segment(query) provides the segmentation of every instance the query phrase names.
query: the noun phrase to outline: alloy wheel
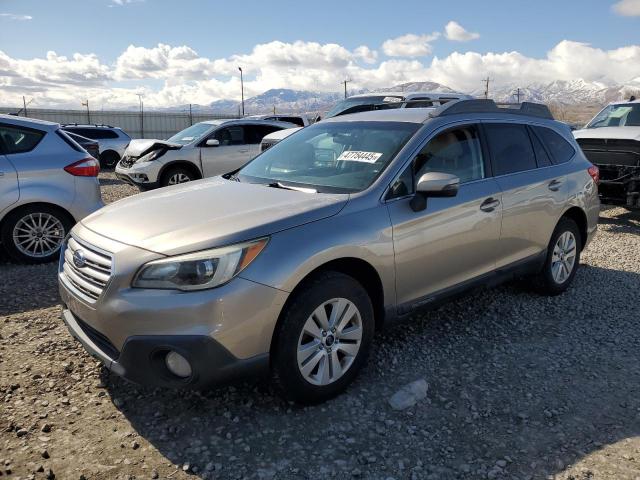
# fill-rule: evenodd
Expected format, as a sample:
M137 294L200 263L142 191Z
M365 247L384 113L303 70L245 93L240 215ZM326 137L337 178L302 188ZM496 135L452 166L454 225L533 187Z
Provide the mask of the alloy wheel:
M175 173L169 177L168 184L169 185L174 185L188 182L191 180L189 176L183 173Z
M361 314L353 302L344 298L335 298L325 302L316 308L306 321L298 341L297 360L299 371L307 381L315 385L323 386L334 382L341 378L351 366L358 353L362 340L363 330Z
M577 244L576 239L573 233L569 231L565 231L562 235L560 235L554 247L551 264L552 275L554 280L557 284L562 284L569 278L575 266L576 255L577 251Z
M48 213L30 213L19 220L16 224L13 230L13 239L15 246L21 253L30 257L38 258L50 256L56 252L60 247L63 241L65 234L65 230L61 221L54 216Z

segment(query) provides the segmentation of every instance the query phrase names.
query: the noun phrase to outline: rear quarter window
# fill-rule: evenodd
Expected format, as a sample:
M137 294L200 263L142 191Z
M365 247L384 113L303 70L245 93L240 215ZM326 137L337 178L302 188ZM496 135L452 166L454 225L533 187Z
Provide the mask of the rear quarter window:
M13 126L0 124L0 137L2 138L2 142L4 153L8 155L13 154L30 152L38 145L46 133L42 131L25 127Z
M554 131L548 128L535 126L533 129L537 135L546 146L551 155L554 164L560 164L568 162L576 153L574 147L560 135Z

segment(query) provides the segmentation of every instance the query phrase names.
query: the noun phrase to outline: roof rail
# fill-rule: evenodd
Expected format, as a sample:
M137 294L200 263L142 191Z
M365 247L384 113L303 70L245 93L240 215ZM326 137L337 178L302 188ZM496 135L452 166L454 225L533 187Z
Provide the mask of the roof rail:
M554 118L550 110L546 105L529 102L523 102L519 104L507 104L503 108L490 99L478 99L464 100L449 101L430 114L431 117L437 117L461 114L484 113L505 113L528 116L538 117L553 120Z

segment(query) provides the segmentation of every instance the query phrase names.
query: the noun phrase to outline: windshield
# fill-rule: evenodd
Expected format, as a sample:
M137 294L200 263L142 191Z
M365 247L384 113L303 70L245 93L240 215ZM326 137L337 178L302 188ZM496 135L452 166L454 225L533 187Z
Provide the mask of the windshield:
M632 104L620 104L610 105L603 109L587 126L587 128L612 127L633 126L640 126L640 103L636 103Z
M369 96L365 97L358 97L346 99L338 103L326 114L324 118L329 118L348 113L355 113L363 111L372 110L374 105L378 105L388 103L390 104L397 103L399 107L402 100L402 97L392 96Z
M168 139L168 141L185 145L197 140L203 136L207 132L211 129L214 125L206 123L197 123L179 132L173 136Z
M396 122L326 122L307 127L286 138L264 152L238 172L236 176L238 180L254 183L275 184L280 183L315 189L319 192L350 193L366 189L388 165L395 156L421 125L416 123Z

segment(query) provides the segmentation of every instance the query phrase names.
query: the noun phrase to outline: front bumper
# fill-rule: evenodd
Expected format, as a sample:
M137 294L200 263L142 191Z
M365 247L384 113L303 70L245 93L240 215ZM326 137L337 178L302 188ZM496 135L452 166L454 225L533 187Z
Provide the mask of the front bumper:
M143 189L148 189L157 188L159 185L159 175L161 168L160 162L154 161L150 162L134 163L128 167L124 167L121 160L116 166L115 171L116 177L126 182Z
M100 361L112 372L137 384L161 387L200 388L222 383L241 377L257 374L268 370L268 354L266 353L246 359L238 359L211 337L204 335L139 335L128 337L120 351L114 347L106 337L75 316L69 309L63 306L62 317L69 331L83 346L87 352ZM165 355L171 351L177 352L187 359L192 369L192 375L187 378L180 378L171 373L165 365Z

